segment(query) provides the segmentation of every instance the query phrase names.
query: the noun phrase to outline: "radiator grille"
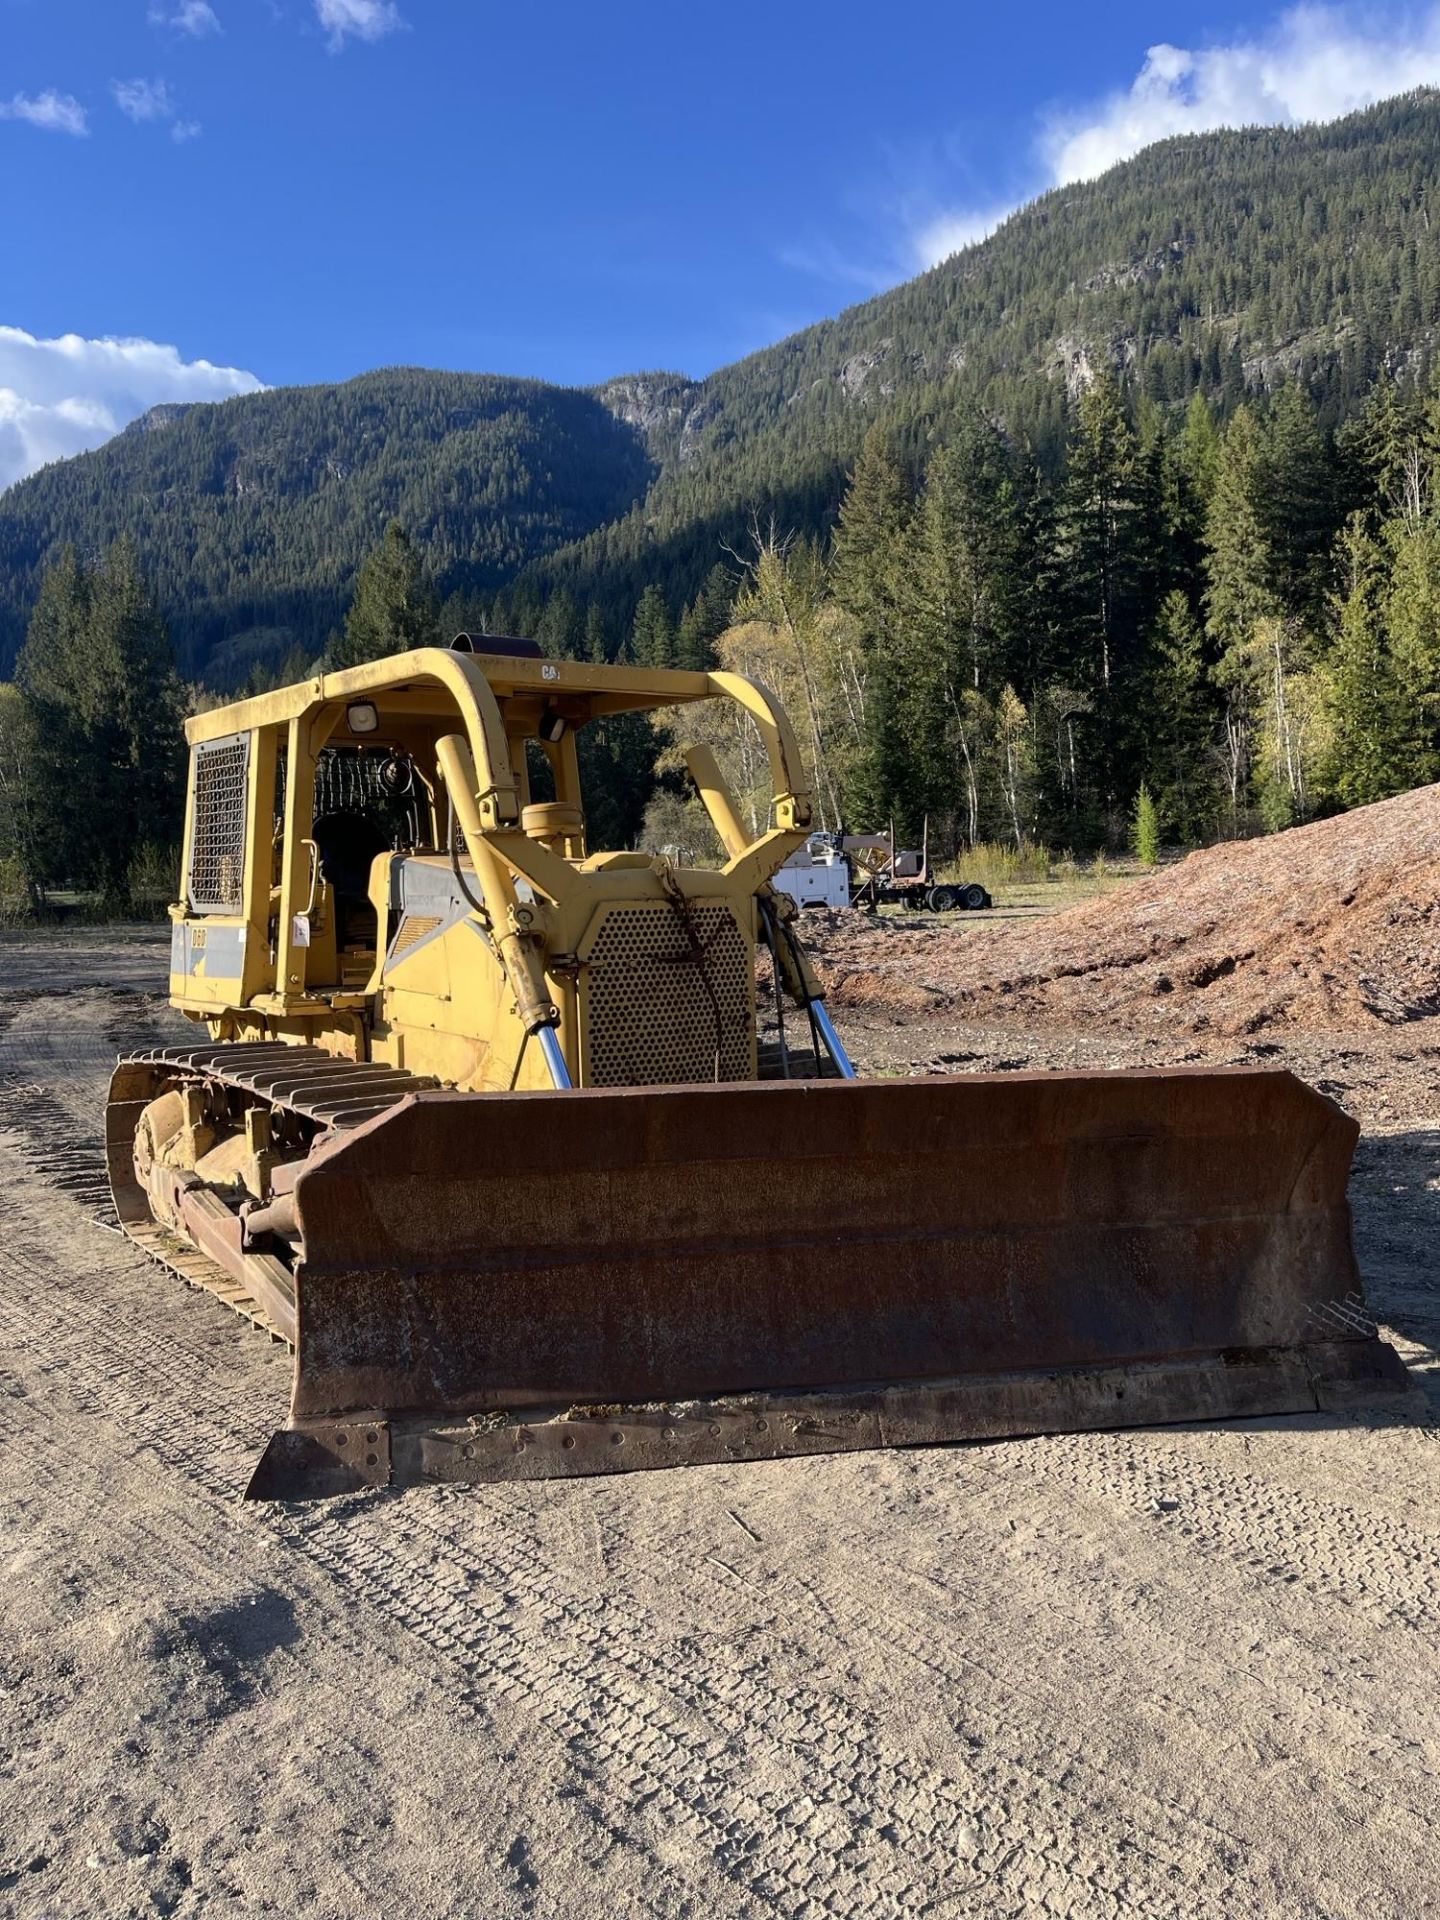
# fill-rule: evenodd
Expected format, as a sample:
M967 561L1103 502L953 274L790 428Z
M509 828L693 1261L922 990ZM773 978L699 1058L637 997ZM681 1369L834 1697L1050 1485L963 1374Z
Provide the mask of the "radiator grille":
M188 889L190 909L203 913L239 912L243 903L246 802L249 735L241 734L195 746L194 813Z
M665 1085L747 1080L753 1075L753 966L750 947L733 914L726 907L695 905L686 912L701 952L696 956L680 915L671 907L615 907L604 915L588 963L585 1083L592 1086Z
M399 930L392 945L390 957L394 961L441 925L440 917L406 913L402 919Z

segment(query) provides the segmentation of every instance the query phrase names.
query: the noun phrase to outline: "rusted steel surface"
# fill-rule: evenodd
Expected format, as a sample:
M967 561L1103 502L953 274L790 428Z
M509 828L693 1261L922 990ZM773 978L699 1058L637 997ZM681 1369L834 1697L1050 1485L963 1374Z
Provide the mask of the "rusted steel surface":
M1331 1410L1408 1388L1406 1372L1390 1348L1372 1337L1283 1350L1135 1364L1111 1369L974 1375L960 1380L904 1383L832 1393L757 1394L665 1405L555 1408L457 1423L417 1416L313 1423L274 1434L246 1491L249 1499L308 1499L375 1486L543 1480L785 1458L818 1453L971 1441L1007 1435L1086 1430Z
M304 1257L298 1271L295 1415L302 1420L369 1410L454 1415L572 1403L641 1403L730 1394L1116 1367L1193 1356L1298 1348L1333 1337L1336 1305L1360 1294L1344 1188L1358 1128L1340 1109L1284 1071L1240 1069L933 1079L477 1096L425 1092L320 1149L295 1186Z

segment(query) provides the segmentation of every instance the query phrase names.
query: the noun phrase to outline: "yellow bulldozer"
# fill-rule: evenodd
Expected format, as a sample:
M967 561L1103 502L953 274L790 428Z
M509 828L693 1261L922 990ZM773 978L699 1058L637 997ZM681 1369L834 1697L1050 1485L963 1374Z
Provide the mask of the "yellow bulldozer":
M812 827L806 778L788 718L765 688L740 676L554 662L531 644L460 636L454 647L417 650L215 709L191 720L181 899L172 909L171 1000L200 1029L193 1043L139 1053L117 1064L107 1116L107 1156L116 1211L134 1240L294 1349L292 1408L254 1471L252 1496L292 1498L380 1485L529 1478L1325 1407L1405 1379L1364 1310L1345 1194L1355 1123L1285 1071L1255 1069L857 1079L774 877ZM589 843L577 738L615 717L705 701L736 702L768 756L774 791L767 823L750 833L707 747L686 756L725 858L706 869Z

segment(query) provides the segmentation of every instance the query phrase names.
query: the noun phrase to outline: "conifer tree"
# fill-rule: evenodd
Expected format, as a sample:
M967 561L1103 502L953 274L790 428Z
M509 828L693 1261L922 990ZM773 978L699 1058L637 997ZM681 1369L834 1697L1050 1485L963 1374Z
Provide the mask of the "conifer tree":
M927 611L938 649L947 657L952 675L978 689L1004 677L1007 661L1013 580L1018 554L1018 501L1004 439L990 421L968 406L961 414L953 438L930 465L921 512L918 545L924 557L918 582L917 607Z
M1142 781L1137 797L1132 823L1132 849L1141 866L1152 867L1158 865L1160 846L1160 830L1158 813L1154 799L1147 785Z
M1337 480L1331 456L1311 403L1296 383L1286 383L1272 404L1263 435L1257 504L1268 552L1270 588L1277 603L1314 630L1322 618L1329 587L1328 560L1336 531Z
M1201 522L1214 485L1221 437L1211 408L1203 392L1197 389L1190 399L1176 444L1177 461L1188 488L1199 510Z
M1105 694L1136 638L1134 561L1136 534L1137 448L1114 377L1105 371L1096 376L1080 400L1068 451L1068 466L1059 507L1059 536L1068 578L1073 631L1091 679Z
M866 830L895 816L909 822L915 808L912 742L908 739L903 708L906 676L902 577L913 506L910 485L893 452L888 434L878 422L867 434L842 500L832 547L831 580L837 602L855 621L860 659L862 744L846 794L846 815Z
M1347 806L1367 804L1397 793L1428 771L1420 711L1406 697L1389 643L1385 617L1385 555L1358 514L1349 523L1341 540L1342 588L1336 602L1336 632L1326 671L1326 699L1331 729L1327 787Z
M179 780L183 759L180 691L167 631L141 574L133 542L121 538L96 568L86 569L70 549L47 574L16 673L29 710L33 747L33 802L36 819L37 879L97 888L108 903L124 905L126 871L141 845L174 839L179 817Z
M562 590L548 597L539 619L532 628L533 637L550 657L560 659L574 659L579 657L584 637L583 623L579 609L568 591Z
M1263 514L1264 465L1259 429L1251 409L1242 405L1230 420L1221 443L1206 526L1206 626L1216 658L1216 679L1224 694L1223 755L1232 827L1237 827L1246 804L1255 748L1256 715L1260 697L1253 644L1259 623L1280 613L1271 587L1274 573Z
M37 812L35 785L35 742L31 710L19 688L12 683L0 682L0 891L24 900L31 911L40 905L39 879L44 824Z
M438 610L422 558L401 522L392 519L379 545L371 551L358 572L354 597L346 618L344 634L326 663L333 669L354 666L418 647L437 644L440 637Z
M1386 640L1401 703L1403 733L1398 762L1405 767L1402 785L1414 785L1440 777L1440 518L1430 512L1419 523L1395 522L1385 528L1390 565L1385 602Z
M675 633L668 604L663 591L657 584L653 583L645 588L636 607L630 641L631 656L637 665L664 669L675 665Z
M708 671L715 663L714 644L730 624L730 615L736 592L736 581L724 563L716 563L711 569L700 590L684 610L676 636L675 663L680 668L696 671Z
M897 615L895 571L912 514L911 487L893 453L887 432L878 422L867 434L840 505L833 543L832 578L837 601L858 621L868 651L895 638Z
M591 601L586 611L583 650L583 658L598 664L606 663L612 659L612 639L604 614L598 602Z
M1213 744L1215 729L1214 700L1205 668L1201 627L1185 594L1177 589L1165 597L1156 626L1151 674L1149 750L1145 759L1160 815L1172 832L1184 843L1199 842L1212 817L1214 803Z

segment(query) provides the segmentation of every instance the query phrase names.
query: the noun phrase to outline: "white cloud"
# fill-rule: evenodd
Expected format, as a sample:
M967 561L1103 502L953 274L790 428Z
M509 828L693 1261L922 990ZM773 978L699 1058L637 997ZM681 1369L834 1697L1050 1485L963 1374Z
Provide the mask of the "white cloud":
M1432 6L1420 15L1379 17L1332 6L1301 6L1288 11L1252 37L1195 49L1163 44L1151 47L1131 84L1084 109L1052 114L1043 125L1037 145L1038 169L1032 192L1093 177L1145 147L1173 135L1249 125L1289 125L1333 119L1421 85L1440 84L1440 7ZM1005 213L953 209L911 225L907 244L913 268L931 267L994 228Z
M1014 209L1007 204L987 210L953 210L936 214L918 226L911 237L911 252L923 266L933 265L959 251L988 237Z
M1440 80L1440 14L1432 10L1419 24L1406 23L1387 33L1370 20L1362 27L1341 9L1306 6L1286 13L1260 38L1194 50L1163 44L1152 47L1129 90L1112 95L1087 113L1055 118L1042 141L1055 184L1090 178L1154 142L1178 134L1249 125L1287 125L1332 120L1374 102Z
M86 109L72 96L60 94L55 89L47 89L39 95L31 96L18 92L7 102L0 101L0 119L13 119L23 121L43 130L59 132L78 137L88 134Z
M178 104L166 81L138 79L130 81L111 81L112 93L121 111L137 124L163 122L170 122L171 139L177 143L184 143L198 136L203 129L198 121L178 118Z
M175 347L140 339L87 339L73 334L45 341L21 329L0 326L0 490L50 461L97 446L150 407L163 402L214 401L261 389L262 383L248 371L214 365L204 360L184 362Z
M131 81L111 81L112 93L121 111L134 122L139 123L168 119L173 116L174 106L167 83L163 80L136 79Z
M315 0L315 10L320 23L327 33L332 51L339 51L348 36L367 41L376 41L404 25L403 18L393 0Z
M197 38L222 31L218 16L207 0L184 0L173 12L165 5L151 6L148 17L151 24L158 27L170 27Z

